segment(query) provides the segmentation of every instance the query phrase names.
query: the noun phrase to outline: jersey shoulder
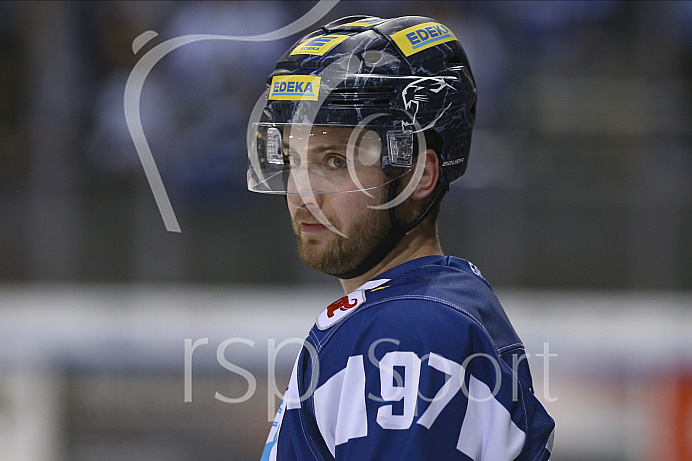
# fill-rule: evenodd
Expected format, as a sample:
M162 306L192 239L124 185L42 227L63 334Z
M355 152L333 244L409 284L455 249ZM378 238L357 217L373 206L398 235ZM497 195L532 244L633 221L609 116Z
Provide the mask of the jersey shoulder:
M343 340L352 341L357 337L365 336L382 338L391 335L422 337L435 334L460 339L466 337L468 330L480 330L491 340L498 353L523 346L491 287L472 263L459 258L437 256L411 261L384 275L376 286L355 291L333 303L321 315L322 319L327 319L327 315L344 316L325 328L320 328L320 317L311 335L318 345L325 344L338 334Z

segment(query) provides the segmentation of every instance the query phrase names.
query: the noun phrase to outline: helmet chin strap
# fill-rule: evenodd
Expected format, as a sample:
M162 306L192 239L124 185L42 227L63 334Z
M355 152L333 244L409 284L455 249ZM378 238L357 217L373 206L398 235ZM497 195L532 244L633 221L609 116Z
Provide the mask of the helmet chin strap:
M328 273L328 274L344 280L354 278L364 274L374 267L385 258L402 238L424 220L440 201L449 188L449 185L441 175L433 193L433 197L429 203L421 213L410 223L403 223L396 218L396 207L389 208L390 228L389 232L371 252L353 269L340 273ZM398 179L390 183L388 190L389 200L393 200L396 197L399 181Z

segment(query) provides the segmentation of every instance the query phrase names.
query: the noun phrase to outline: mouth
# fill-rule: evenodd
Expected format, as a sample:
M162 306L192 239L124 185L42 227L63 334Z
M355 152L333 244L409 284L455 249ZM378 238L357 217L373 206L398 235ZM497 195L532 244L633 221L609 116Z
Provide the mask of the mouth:
M322 224L317 223L301 222L300 225L301 232L304 234L317 234L328 230L327 227Z

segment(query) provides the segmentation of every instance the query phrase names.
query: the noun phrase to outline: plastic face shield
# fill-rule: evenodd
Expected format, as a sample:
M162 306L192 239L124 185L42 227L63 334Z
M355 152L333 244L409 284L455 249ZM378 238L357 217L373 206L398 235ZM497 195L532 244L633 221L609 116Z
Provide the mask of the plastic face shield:
M413 157L413 133L409 130L340 125L308 125L261 122L252 124L248 148L248 189L255 192L278 194L318 194L366 191L380 187L402 176L411 169ZM383 163L389 174L383 173Z

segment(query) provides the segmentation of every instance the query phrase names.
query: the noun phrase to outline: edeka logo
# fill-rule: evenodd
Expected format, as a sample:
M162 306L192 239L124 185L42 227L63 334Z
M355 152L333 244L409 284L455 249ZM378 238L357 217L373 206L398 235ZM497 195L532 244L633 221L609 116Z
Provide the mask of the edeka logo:
M453 33L442 24L435 22L429 22L410 27L402 30L391 35L391 37L401 50L407 57L418 52L445 42L457 40Z
M274 76L271 84L269 96L269 100L307 100L316 101L318 97L321 77L309 75L291 75L287 76L283 76Z
M349 37L349 35L335 34L323 35L312 38L301 44L291 51L290 55L304 54L315 55L323 55L332 48L340 43Z

